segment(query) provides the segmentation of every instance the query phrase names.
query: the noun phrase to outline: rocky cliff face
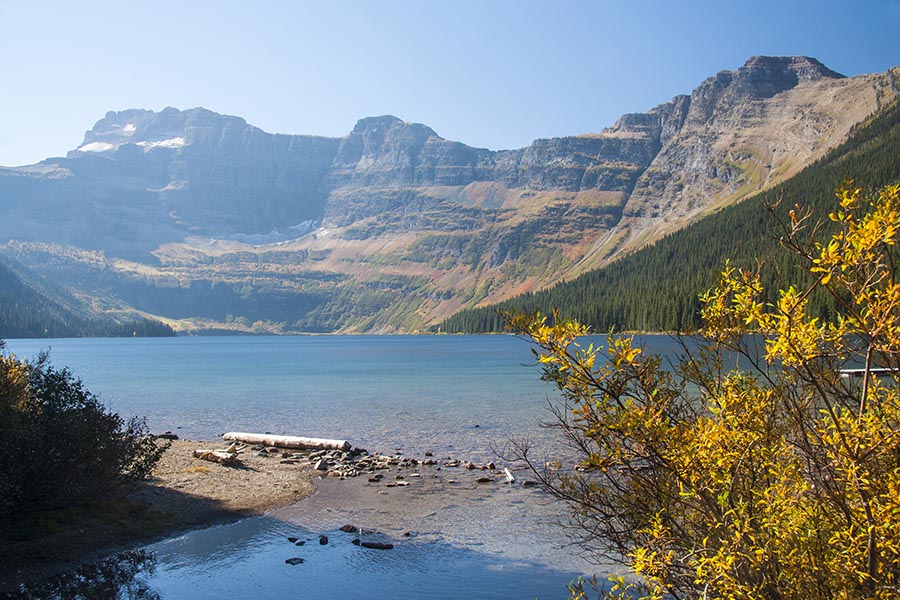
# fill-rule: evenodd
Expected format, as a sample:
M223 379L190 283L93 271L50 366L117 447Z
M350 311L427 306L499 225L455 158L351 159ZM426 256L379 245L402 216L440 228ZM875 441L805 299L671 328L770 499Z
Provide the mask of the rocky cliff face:
M678 97L650 112L671 115L669 132L661 140L660 150L639 178L624 208L622 220L597 244L582 265L595 266L626 251L653 241L722 206L733 203L792 176L847 137L853 126L881 108L884 98L896 97L896 73L848 79L808 57L753 57L737 71L724 71L704 81L689 97Z
M110 112L86 133L83 144L66 156L24 168L0 169L0 235L23 261L39 266L69 257L54 274L64 276L90 263L97 272L96 296L119 288L122 303L158 313L165 309L166 286L196 283L179 298L196 298L197 312L212 305L207 295L218 289L224 316L279 321L301 329L389 330L422 328L462 307L500 299L600 265L728 204L786 179L845 139L854 125L897 97L898 71L847 79L806 57L753 57L737 71L724 71L704 81L693 91L643 113L623 115L613 126L596 133L536 141L522 150L490 151L443 139L429 127L388 116L364 118L343 138L270 134L235 118L202 109ZM101 251L108 258L61 247ZM183 300L178 315L188 314L191 301ZM269 319L278 306L294 308ZM152 297L160 300L151 306L135 304Z
M80 162L88 154L100 155L121 168L138 172L153 172L156 176L145 189L157 195L157 205L166 212L169 223L188 231L211 235L266 234L275 229L320 219L323 201L316 188L331 165L339 140L310 136L273 135L247 124L243 119L221 115L202 109L183 111L168 108L158 113L132 110L108 114L86 134L84 144L68 155L71 162Z
M441 200L472 199L465 188L473 184L498 183L510 197L528 193L555 191L575 193L592 190L626 194L631 191L637 178L659 151L662 119L645 115L627 115L611 128L597 134L537 140L529 147L517 150L494 152L446 140L424 125L406 123L391 116L362 119L349 136L343 139L331 169L321 188L327 195L324 218L327 225L345 226L367 216L372 216L410 205L433 204Z
M2 235L34 240L69 243L131 257L153 250L161 243L184 240L187 235L228 236L267 235L273 230L320 220L325 199L316 190L336 154L340 140L310 136L272 135L247 124L243 119L220 115L200 108L184 111L168 108L158 113L141 109L109 113L85 134L84 143L65 158L51 159L33 167L0 170L0 208L15 214L2 228ZM67 227L46 227L48 221L68 223ZM22 197L32 198L32 204L23 204Z

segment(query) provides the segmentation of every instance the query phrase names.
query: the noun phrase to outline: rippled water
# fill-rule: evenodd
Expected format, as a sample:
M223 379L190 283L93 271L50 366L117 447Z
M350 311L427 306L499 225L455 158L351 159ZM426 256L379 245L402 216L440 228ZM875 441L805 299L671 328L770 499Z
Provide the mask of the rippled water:
M316 336L308 337L235 337L56 340L8 340L9 349L26 358L49 346L54 364L67 365L112 409L123 414L146 415L152 431L172 430L187 438L210 439L230 430L247 430L346 439L354 445L384 451L403 446L409 454L433 451L477 454L473 459L490 456L490 444L511 434L537 433L536 420L547 417L545 400L553 391L541 382L527 343L509 336Z
M508 336L325 336L317 337L242 337L7 341L9 350L27 358L50 346L53 364L67 365L116 412L145 415L153 432L172 430L184 438L213 439L228 429L347 439L354 445L385 453L401 447L407 456L434 455L480 461L497 458L493 450L510 436L531 438L539 449L554 456L559 450L551 431L538 427L538 421L548 418L547 401L555 392L541 381L527 342ZM153 567L141 566L134 580L162 598L235 597L386 598L564 598L566 582L599 569L581 560L558 526L566 509L530 487L477 484L463 474L451 485L448 473L423 472L409 488L377 489L358 479L350 482L324 481L315 496L262 517L199 531L148 547ZM352 536L336 530L347 522L374 529L397 546L389 551L368 550L350 544ZM286 541L291 536L314 540L299 548ZM295 556L306 561L294 567L283 562ZM317 541L320 534L329 535L330 543L321 547Z

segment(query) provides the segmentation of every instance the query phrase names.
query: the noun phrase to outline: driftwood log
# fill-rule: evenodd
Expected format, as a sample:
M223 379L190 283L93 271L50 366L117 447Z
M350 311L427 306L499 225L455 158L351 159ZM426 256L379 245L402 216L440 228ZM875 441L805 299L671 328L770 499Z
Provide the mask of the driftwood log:
M228 441L238 441L250 444L260 444L282 448L301 449L335 449L345 451L351 450L350 442L343 440L337 440L265 434L238 432L229 432L224 434L224 439Z

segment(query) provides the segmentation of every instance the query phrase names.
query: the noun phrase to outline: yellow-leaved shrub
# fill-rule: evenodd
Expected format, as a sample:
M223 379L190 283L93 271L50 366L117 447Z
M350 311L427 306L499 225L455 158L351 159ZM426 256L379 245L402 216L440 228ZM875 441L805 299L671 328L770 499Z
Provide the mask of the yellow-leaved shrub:
M759 272L726 265L717 286L701 296L704 326L696 336L682 339L682 352L672 365L636 346L631 338L609 335L606 347L581 346L586 327L536 315L509 315L510 328L534 342L544 379L557 383L564 400L555 410L559 427L580 458L575 468L534 466L548 489L568 502L584 547L596 556L627 565L629 576L614 578L604 593L613 598L900 598L900 328L900 253L897 246L900 223L900 186L894 185L868 196L850 186L838 192L839 208L831 217L839 230L827 243L810 245L799 240L810 215L791 211L782 243L805 260L815 282L804 288L787 287L771 298L761 284ZM818 287L833 295L841 307L840 316L828 323L809 315L808 299ZM573 598L586 596L584 583L572 586ZM528 448L522 445L519 455L529 462Z

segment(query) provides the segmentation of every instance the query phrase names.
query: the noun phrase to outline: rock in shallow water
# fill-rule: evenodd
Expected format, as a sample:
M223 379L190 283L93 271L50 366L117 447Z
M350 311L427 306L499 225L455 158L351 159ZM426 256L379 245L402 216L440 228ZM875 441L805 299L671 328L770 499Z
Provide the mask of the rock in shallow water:
M355 545L367 548L374 549L380 549L385 550L394 548L393 544L387 543L376 542L366 541L362 541L355 539L351 542Z

